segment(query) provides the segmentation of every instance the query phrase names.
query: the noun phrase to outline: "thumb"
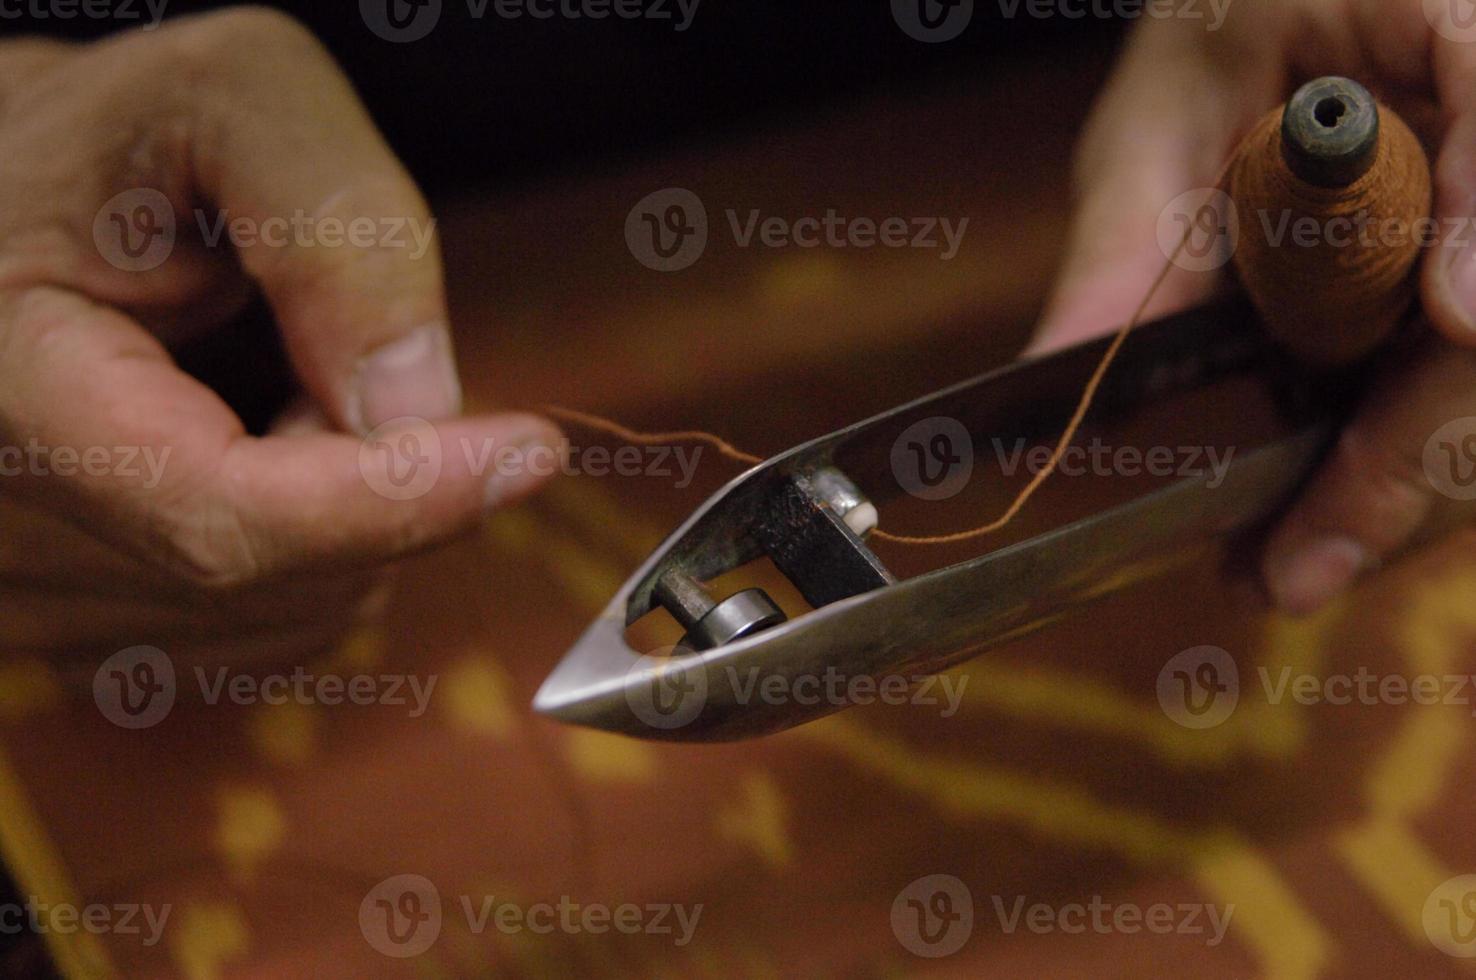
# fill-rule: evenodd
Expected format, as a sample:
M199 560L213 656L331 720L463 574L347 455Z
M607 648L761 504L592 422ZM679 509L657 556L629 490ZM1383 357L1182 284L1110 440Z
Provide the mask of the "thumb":
M190 154L199 191L221 209L214 219L242 223L249 233L230 237L245 272L260 285L280 325L290 359L303 385L340 429L361 435L399 416L443 419L461 413L462 393L451 337L437 224L419 190L384 140L344 74L308 31L279 15L255 11L238 14L234 32L199 41L219 53L217 71L231 92L250 91L253 97L199 99ZM198 21L196 30L210 31L209 21Z
M0 302L0 448L0 469L6 489L140 558L205 587L222 588L312 567L375 565L448 539L474 526L488 510L523 497L557 470L562 437L549 422L527 415L480 416L436 422L408 418L389 423L364 438L327 432L323 420L287 425L265 438L252 438L216 394L178 369L158 341L124 315L71 294L40 288Z
M1375 566L1412 539L1442 494L1462 500L1476 438L1476 341L1476 236L1469 216L1476 215L1476 105L1471 96L1471 81L1476 75L1476 47L1437 31L1431 33L1429 54L1438 101L1450 118L1433 171L1435 215L1441 220L1441 247L1429 250L1423 259L1421 286L1422 309L1441 336L1432 335L1410 361L1385 376L1306 491L1269 540L1263 562L1266 584L1278 605L1293 613L1309 613L1339 594L1361 571Z
M1476 101L1472 94L1472 82L1476 77L1476 45L1456 39L1445 29L1431 33L1429 55L1437 99L1448 122L1432 172L1435 215L1439 223L1440 247L1429 249L1424 258L1421 283L1422 307L1432 323L1451 341L1462 346L1476 346L1476 219Z
M1476 215L1476 110L1455 119L1448 131L1433 172L1436 194L1435 211L1440 223L1441 248L1431 249L1424 259L1421 287L1423 306L1433 324L1452 342L1465 346L1476 346L1476 221L1471 217Z
M412 416L390 421L361 439L325 431L236 439L222 459L216 481L235 526L241 529L246 561L232 561L224 578L256 578L323 566L366 566L397 558L455 538L476 526L490 512L519 501L560 470L563 438L553 425L534 415L506 414L432 422Z
M1263 562L1266 584L1276 604L1293 615L1313 612L1345 590L1360 573L1374 568L1411 542L1443 494L1462 500L1473 446L1476 440L1476 352L1459 349L1433 334L1408 362L1387 374L1343 433L1331 455L1269 539ZM1452 462L1443 461L1442 448L1453 448Z

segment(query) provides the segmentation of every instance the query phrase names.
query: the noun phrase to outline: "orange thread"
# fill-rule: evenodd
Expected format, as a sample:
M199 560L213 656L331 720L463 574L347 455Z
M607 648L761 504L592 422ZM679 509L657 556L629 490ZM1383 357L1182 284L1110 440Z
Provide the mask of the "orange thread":
M969 530L938 536L906 536L875 529L870 535L873 539L906 546L955 544L986 536L1006 527L1057 469L1090 410L1100 386L1132 331L1140 324L1148 308L1179 259L1196 228L1191 222L1126 323L1118 330L1093 371L1072 414L1047 461L996 520ZM1269 115L1244 136L1224 164L1211 189L1217 191L1259 189L1282 183L1283 177L1269 160L1280 161L1280 145L1273 142L1278 131L1272 121L1281 118L1279 110ZM1345 195L1322 198L1302 187L1298 190L1311 201L1291 196L1294 205L1322 205L1315 210L1324 215L1345 213L1350 199L1355 209L1382 194L1388 199L1387 184L1406 175L1404 167L1423 161L1423 156L1407 152L1413 139L1394 114L1381 105L1386 120L1392 120L1398 142L1396 157L1407 163L1391 163L1389 150L1383 150L1372 178L1357 182ZM714 434L698 431L644 434L591 414L555 407L548 413L638 444L674 441L701 441L715 446L722 455L747 465L759 464L761 460L730 445ZM1370 278L1376 280L1382 293L1387 295L1390 278L1408 275L1408 265L1386 256L1375 257ZM1237 265L1259 307L1261 298L1254 267L1247 270L1243 255L1236 253ZM1418 180L1412 179L1416 201L1422 194ZM1391 275L1386 269L1391 261L1399 271Z
M1192 224L1186 230L1132 315L1118 331L1096 366L1071 417L1045 466L1039 470L997 520L973 529L941 536L910 536L893 534L876 527L869 536L873 539L906 546L941 545L960 543L997 532L1011 522L1045 481L1053 475L1088 413L1098 390L1132 330L1141 322L1147 308L1174 266L1194 231ZM762 463L761 458L740 450L714 434L698 430L657 433L642 433L600 416L559 406L545 406L544 411L551 416L596 430L637 445L695 441L712 445L724 456L746 465ZM1215 189L1222 189L1234 160L1225 165L1215 183Z
M1019 513L1035 493L1056 470L1094 402L1097 392L1130 333L1139 325L1149 306L1187 245L1195 229L1191 222L1161 268L1132 315L1118 331L1095 368L1072 415L1047 462L1021 491L997 520L973 529L943 536L908 536L891 534L878 528L871 533L873 538L900 545L912 546L956 544L992 534L1006 527ZM1213 189L1222 190L1241 149L1239 145L1214 182Z
M1160 271L1133 314L1118 331L1095 368L1072 415L1046 464L1033 477L998 519L974 529L941 536L911 536L895 535L877 528L872 533L873 538L901 545L942 545L960 543L997 532L1009 524L1018 514L1034 494L1057 469L1067 449L1082 425L1100 386L1132 330L1139 325L1147 307L1162 285L1193 232L1192 225L1185 232L1178 245Z
M1281 110L1265 114L1246 139L1246 151L1237 154L1230 175L1229 192L1239 213L1242 233L1233 257L1241 282L1260 314L1265 328L1303 360L1318 365L1335 366L1356 362L1378 348L1396 329L1415 302L1415 271L1422 249L1418 227L1430 216L1432 185L1428 160L1416 136L1393 110L1379 104L1380 134L1376 156L1368 171L1345 187L1318 187L1297 177L1282 155ZM1319 234L1297 242L1298 228L1309 219Z
M699 430L653 433L642 433L605 418L589 413L553 405L543 406L542 411L553 417L605 433L635 445L651 445L678 442L698 442L710 445L725 457L745 465L756 465L762 462L762 458L742 451L715 434Z
M891 534L878 528L871 533L874 538L896 544L909 546L954 544L995 533L1010 524L1034 494L1055 471L1094 401L1097 391L1131 331L1138 325L1146 308L1164 281L1174 261L1185 246L1192 231L1191 227L1158 275L1135 312L1118 331L1094 370L1072 415L1046 464L1033 477L999 518L987 524L969 530L941 536L908 536Z

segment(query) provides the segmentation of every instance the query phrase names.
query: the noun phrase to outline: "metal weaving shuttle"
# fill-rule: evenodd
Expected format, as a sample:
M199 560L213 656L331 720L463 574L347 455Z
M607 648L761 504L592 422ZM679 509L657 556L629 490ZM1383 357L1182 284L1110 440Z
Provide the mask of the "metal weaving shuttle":
M1100 388L1091 419L1130 419L1150 405L1161 412L1229 379L1254 386L1274 408L1276 431L1221 417L1232 433L1233 458L1215 485L1207 473L1183 477L1046 533L991 549L988 538L978 540L979 557L899 580L866 544L877 511L904 492L890 459L901 434L931 417L958 420L976 442L998 433L1033 432L1051 440L1069 416L1108 339L999 369L789 450L739 476L695 511L634 574L541 687L534 708L556 719L639 737L686 741L732 740L781 730L845 707L825 699L765 699L751 696L766 683L785 685L827 673L853 677L933 673L1033 631L1093 600L1161 571L1222 537L1259 524L1285 502L1316 463L1346 408L1352 381L1314 373L1283 354L1265 335L1249 305L1231 301L1139 327ZM704 584L765 555L814 609L788 618L760 588L714 596ZM647 657L626 642L626 628L657 608L667 610L688 632L671 657Z

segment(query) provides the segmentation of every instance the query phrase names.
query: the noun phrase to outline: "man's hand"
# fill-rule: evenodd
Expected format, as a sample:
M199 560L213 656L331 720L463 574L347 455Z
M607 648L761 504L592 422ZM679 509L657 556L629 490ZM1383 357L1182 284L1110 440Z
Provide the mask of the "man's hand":
M1076 163L1080 198L1068 259L1032 350L1040 353L1109 331L1129 316L1166 260L1155 233L1161 211L1182 192L1210 185L1241 136L1301 82L1330 73L1361 80L1396 108L1437 153L1435 217L1460 220L1462 247L1434 247L1423 257L1422 308L1439 332L1412 362L1392 367L1343 435L1332 456L1268 542L1263 574L1277 604L1297 614L1316 609L1409 540L1425 519L1436 493L1421 465L1426 442L1447 422L1476 415L1476 185L1476 35L1449 20L1471 4L1462 0L1235 0L1220 32L1205 31L1204 21L1171 18L1147 22L1138 30L1091 120ZM1148 315L1157 315L1204 300L1216 284L1210 276L1177 273L1168 279Z
M258 653L292 658L320 648L352 620L386 562L465 532L491 508L520 498L540 481L528 471L478 467L455 446L559 446L554 426L531 415L459 418L461 396L449 334L441 263L427 206L372 124L347 82L311 34L269 10L238 9L80 47L24 40L0 47L0 422L0 649L89 656L136 644L189 643L226 658ZM270 305L307 399L265 437L252 437L217 394L176 368L168 348L223 326L259 291ZM396 446L419 452L431 430L444 448L439 478L414 495L395 492ZM408 443L391 433L384 452L367 451L363 435L407 415L431 421ZM211 231L241 219L252 235L202 234L196 214ZM424 230L418 250L407 228Z

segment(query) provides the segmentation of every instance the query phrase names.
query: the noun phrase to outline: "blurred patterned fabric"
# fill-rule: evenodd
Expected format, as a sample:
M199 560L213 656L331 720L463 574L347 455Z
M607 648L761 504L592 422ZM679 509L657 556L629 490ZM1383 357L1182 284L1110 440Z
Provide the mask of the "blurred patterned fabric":
M1476 932L1475 778L1470 704L1271 704L1261 677L1472 675L1476 664L1476 541L1464 535L1385 572L1325 614L1297 623L1254 610L1210 563L1127 592L1049 630L949 673L964 693L956 716L923 706L865 706L765 740L733 745L651 744L553 724L528 712L536 685L660 538L735 470L706 456L691 487L644 477L566 477L529 506L493 517L475 539L406 564L386 619L305 667L313 675L408 675L433 686L423 715L404 705L209 705L184 691L160 724L123 731L44 663L13 658L0 667L0 845L22 893L48 905L168 908L159 934L47 930L49 952L70 976L294 977L699 976L1077 976L1314 977L1463 975ZM1063 237L1068 139L1086 99L1069 64L1021 81L1075 109L1046 123L988 86L863 106L820 123L592 182L459 202L442 210L462 360L473 407L570 404L647 428L703 427L766 454L1006 360L1026 336ZM665 276L635 263L621 236L627 210L644 195L669 185L694 189L718 228L725 212L969 215L970 231L956 260L910 251L740 249L719 233L694 268ZM1238 666L1242 698L1222 724L1198 730L1177 723L1157 695L1160 671L1180 651L1208 645L1226 650ZM577 928L499 927L498 908L576 910ZM584 910L627 907L645 931L585 928ZM688 936L671 908L657 930L651 907L701 908Z

